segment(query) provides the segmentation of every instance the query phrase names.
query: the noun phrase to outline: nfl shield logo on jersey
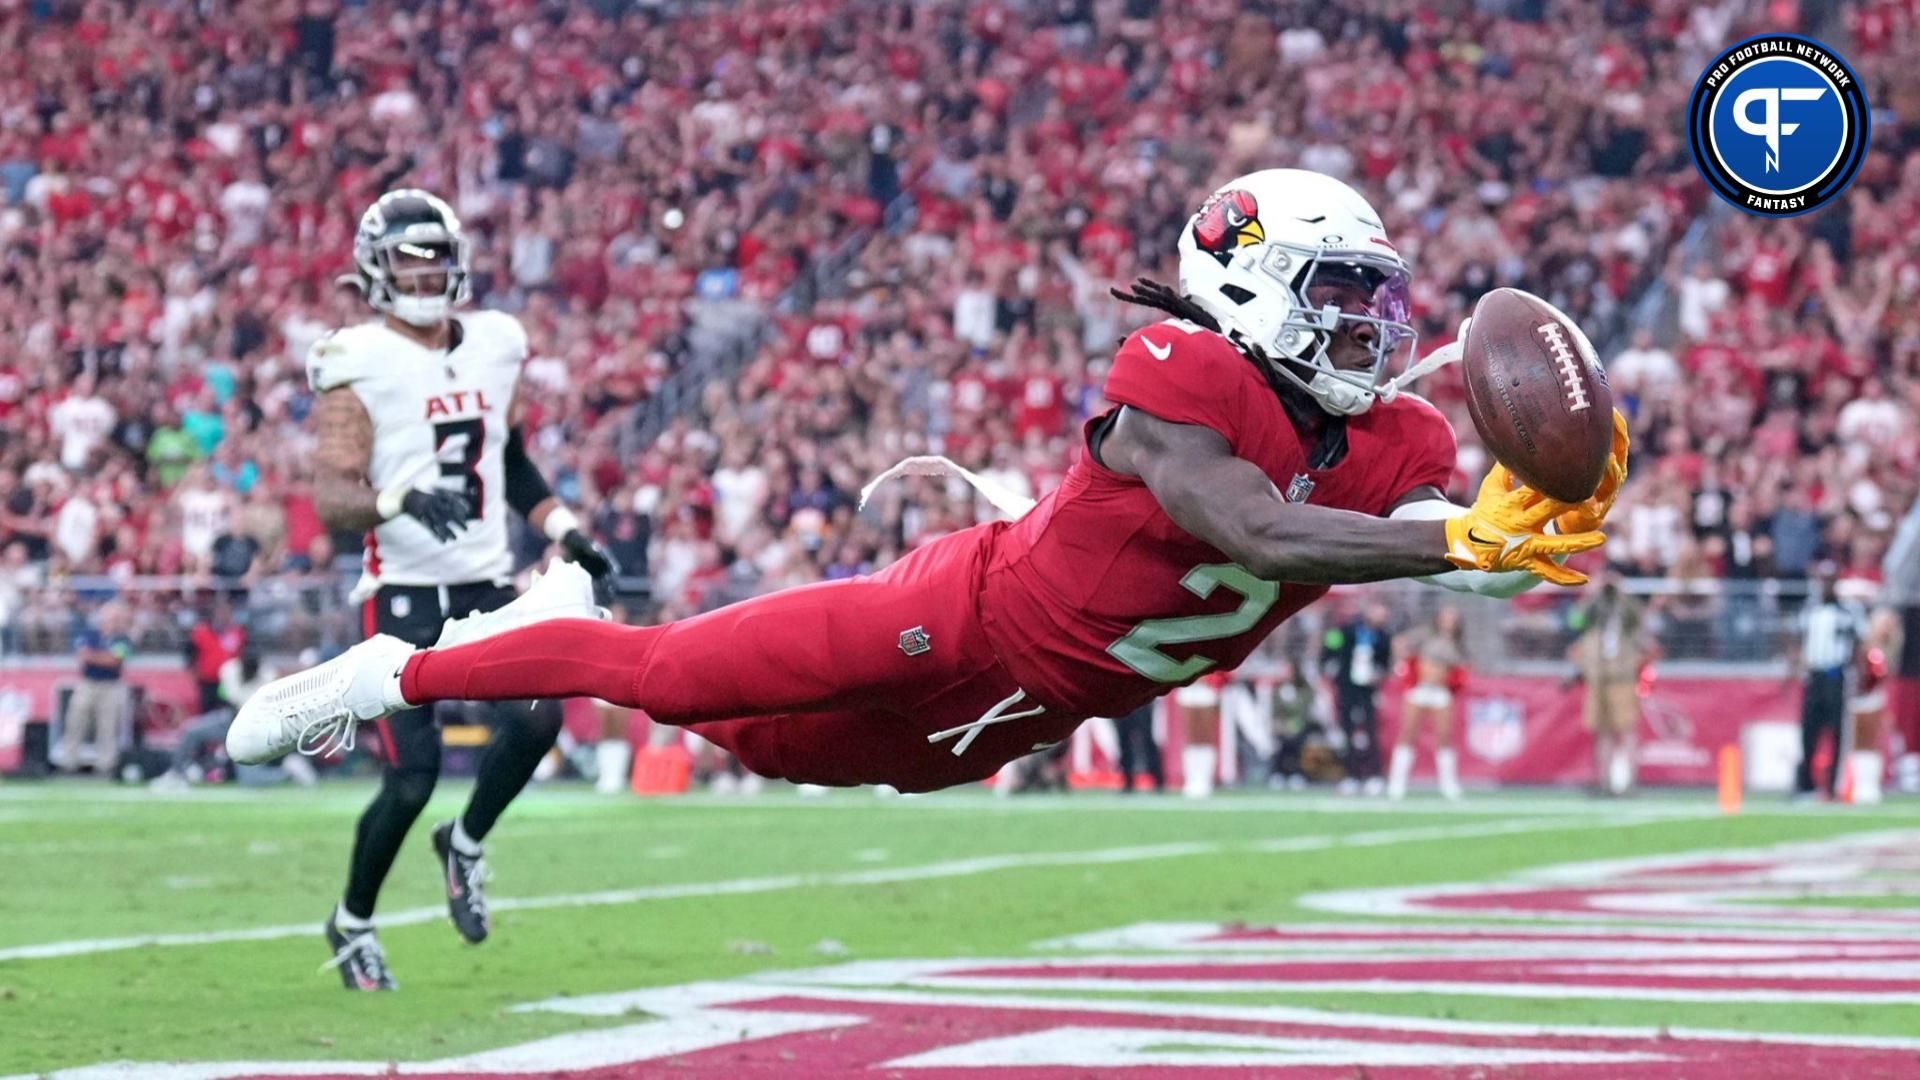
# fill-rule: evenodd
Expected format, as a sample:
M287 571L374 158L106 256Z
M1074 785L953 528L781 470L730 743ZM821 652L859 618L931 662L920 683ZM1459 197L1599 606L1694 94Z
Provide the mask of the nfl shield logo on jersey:
M904 631L900 634L898 644L901 651L909 657L925 654L931 650L930 638L923 626L917 626Z
M1315 486L1315 482L1305 473L1297 474L1289 484L1284 496L1286 501L1294 503L1305 503Z

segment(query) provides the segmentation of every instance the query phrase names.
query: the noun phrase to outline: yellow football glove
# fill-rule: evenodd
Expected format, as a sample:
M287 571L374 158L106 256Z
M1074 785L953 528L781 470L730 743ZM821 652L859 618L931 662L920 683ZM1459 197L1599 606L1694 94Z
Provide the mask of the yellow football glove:
M1556 529L1563 535L1596 531L1602 527L1628 474L1630 439L1626 418L1616 409L1613 413L1613 435L1609 459L1604 476L1594 495L1556 518Z
M1554 535L1543 532L1549 522L1573 509L1569 504L1553 500L1525 486L1517 486L1505 466L1495 465L1481 484L1475 503L1466 514L1446 521L1447 559L1461 569L1501 572L1522 570L1564 587L1585 584L1587 576L1553 562L1555 556L1569 555L1601 546L1606 537L1592 529L1565 535Z

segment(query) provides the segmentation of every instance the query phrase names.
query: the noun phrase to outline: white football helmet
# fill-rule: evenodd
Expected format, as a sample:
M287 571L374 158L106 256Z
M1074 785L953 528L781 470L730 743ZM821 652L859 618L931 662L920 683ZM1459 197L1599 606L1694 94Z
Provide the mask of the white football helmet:
M1409 268L1388 239L1379 215L1354 189L1330 176L1305 170L1271 168L1237 178L1212 193L1184 227L1178 244L1180 292L1215 318L1228 338L1265 356L1277 373L1301 387L1330 414L1355 416L1393 392L1386 376L1396 356L1411 357L1416 335L1410 321ZM1356 325L1373 328L1367 344L1373 360L1367 367L1338 368L1328 353L1336 336ZM1337 293L1349 298L1344 305L1329 298Z
M364 212L355 236L354 257L360 286L370 306L415 326L432 327L448 318L452 309L466 302L470 295L470 249L456 214L443 200L421 189L400 189L386 193ZM402 281L438 279L438 287L427 293L397 287Z

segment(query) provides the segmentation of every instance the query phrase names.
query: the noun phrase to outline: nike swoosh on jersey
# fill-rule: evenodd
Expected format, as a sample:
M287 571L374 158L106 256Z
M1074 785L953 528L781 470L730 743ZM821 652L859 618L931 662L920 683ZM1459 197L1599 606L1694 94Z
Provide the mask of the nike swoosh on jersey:
M1142 342L1153 357L1159 361L1166 361L1171 356L1171 345L1155 343L1150 339L1142 337Z

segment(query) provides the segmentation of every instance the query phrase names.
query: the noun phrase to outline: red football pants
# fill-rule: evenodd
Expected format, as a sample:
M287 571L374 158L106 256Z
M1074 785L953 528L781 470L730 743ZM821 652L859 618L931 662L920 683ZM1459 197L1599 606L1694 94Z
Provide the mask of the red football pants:
M978 624L981 569L1001 527L989 524L943 538L871 576L781 591L667 625L637 628L576 619L537 624L473 644L415 654L402 673L401 691L409 702L589 696L644 710L657 722L687 726L736 755L746 767L767 777L829 785L890 784L904 791L926 791L987 778L1009 761L1066 738L1079 722L1033 702L999 663Z

